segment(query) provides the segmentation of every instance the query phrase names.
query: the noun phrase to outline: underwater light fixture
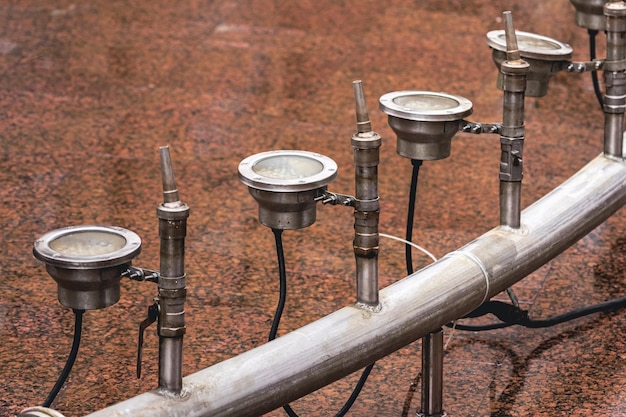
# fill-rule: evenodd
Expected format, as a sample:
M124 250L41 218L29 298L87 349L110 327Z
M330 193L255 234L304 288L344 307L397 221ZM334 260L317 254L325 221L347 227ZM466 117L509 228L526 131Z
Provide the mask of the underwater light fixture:
M575 24L581 27L593 30L604 31L606 23L603 11L603 7L609 0L569 0L576 9L575 16Z
M460 129L463 124L463 118L472 113L472 102L462 97L439 92L419 91L409 91L388 92L379 99L380 109L388 115L388 123L397 135L397 153L405 157L416 160L436 160L445 158L450 155L451 139Z
M120 283L123 273L128 270L132 259L141 252L141 241L138 235L131 231L118 227L89 225L67 227L48 232L35 241L33 251L35 257L46 264L47 273L58 283L58 299L63 306L75 309L87 310L104 308L114 304L120 299Z
M137 234L121 227L94 225L71 226L54 230L43 235L34 242L33 255L46 265L46 270L57 283L58 300L64 306L72 309L75 315L74 335L70 354L60 375L42 406L26 409L19 415L23 417L63 417L55 411L49 408L64 385L76 360L81 340L83 313L87 310L107 308L120 300L120 283L122 278L157 283L158 295L148 310L148 317L140 323L137 356L137 378L141 375L143 332L152 322L157 322L159 341L159 389L177 397L182 391L182 344L186 328L184 318L184 306L186 298L186 276L184 271L186 224L190 208L180 200L172 169L169 147L163 146L158 149L160 153L164 200L157 208L157 217L159 221L160 253L160 270L138 268L131 266L131 262L141 251L141 240Z
M546 95L550 78L557 72L561 71L567 62L572 58L573 50L570 45L548 37L528 32L516 31L517 42L521 57L530 65L527 77L526 96L541 97ZM488 45L492 48L492 58L499 70L503 62L507 60L507 53L506 36L504 30L489 31L486 36ZM497 80L497 88L503 90L503 76L500 71Z
M314 223L316 218L316 200L325 194L327 184L337 176L337 165L332 159L317 153L295 150L275 150L249 156L239 163L239 178L249 188L249 192L259 204L259 221L264 225L274 229L287 230L301 229Z

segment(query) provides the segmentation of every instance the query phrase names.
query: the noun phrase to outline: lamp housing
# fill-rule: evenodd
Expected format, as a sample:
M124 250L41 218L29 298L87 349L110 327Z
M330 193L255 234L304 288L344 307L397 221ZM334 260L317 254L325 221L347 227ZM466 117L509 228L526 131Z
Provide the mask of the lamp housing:
M316 219L316 205L317 199L325 194L327 188L327 184L337 176L337 165L332 159L317 153L295 150L276 150L261 153L250 156L241 161L238 168L240 180L248 187L250 193L259 204L259 221L264 225L275 229L292 230L306 227L314 223Z
M91 225L67 227L48 232L35 241L33 251L34 257L45 263L47 272L58 283L58 300L65 307L84 310L105 308L116 303L120 297L120 282L123 274L130 266L131 260L141 252L141 241L138 235L131 231L119 227Z
M388 93L379 98L379 108L388 115L388 123L397 135L397 153L405 157L416 160L436 160L445 158L450 155L452 137L459 131L464 118L472 113L472 102L462 97L439 92L407 90Z
M575 16L575 22L578 26L589 29L600 31L606 30L606 20L603 11L603 7L609 0L569 0L576 9Z
M542 97L547 94L548 84L552 76L563 68L564 63L572 58L573 49L567 44L551 38L529 32L515 31L521 58L525 60L530 66L527 78L525 94L531 97ZM498 69L497 88L503 90L503 75L501 71L502 63L507 60L506 34L504 30L489 31L486 36L488 45L492 50L492 58Z

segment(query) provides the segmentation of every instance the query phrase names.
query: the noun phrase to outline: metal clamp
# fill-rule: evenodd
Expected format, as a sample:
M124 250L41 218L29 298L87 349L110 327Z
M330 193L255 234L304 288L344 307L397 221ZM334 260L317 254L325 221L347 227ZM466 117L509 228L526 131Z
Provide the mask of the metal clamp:
M476 134L486 133L491 134L500 134L501 132L502 125L498 123L491 124L489 123L479 123L462 120L463 125L459 128L462 132Z
M340 205L354 207L356 201L355 197L347 195L326 191L320 196L314 199L317 201L321 201L323 203L321 204Z
M158 271L144 268L140 268L132 266L130 266L127 270L122 273L122 277L125 277L135 281L147 281L157 283L160 275ZM145 273L148 272L148 274Z

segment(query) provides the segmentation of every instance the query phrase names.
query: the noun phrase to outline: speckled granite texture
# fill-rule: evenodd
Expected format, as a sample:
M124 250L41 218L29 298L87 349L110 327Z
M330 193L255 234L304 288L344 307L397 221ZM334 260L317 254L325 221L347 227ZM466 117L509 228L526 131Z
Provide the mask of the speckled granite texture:
M181 197L191 206L187 251L188 301L184 374L189 374L265 342L277 299L278 281L271 231L257 223L257 205L237 178L237 165L245 156L271 149L303 149L322 153L336 160L341 171L330 189L349 194L353 192L351 136L355 128L351 81L362 78L374 128L384 136L380 170L381 232L403 235L411 164L395 154L395 138L377 104L379 95L401 89L443 91L464 96L474 103L473 121L500 122L502 93L495 88L496 70L484 37L489 30L502 29L501 12L512 9L517 28L557 38L574 46L574 59L587 60L587 32L574 25L574 10L568 1L352 0L77 1L46 2L27 0L0 3L0 225L0 415L11 415L44 400L62 368L71 343L73 315L56 301L56 285L32 255L32 242L46 231L73 224L109 224L129 228L143 237L143 251L134 265L158 269L158 239L155 207L161 200L157 147L170 144ZM626 319L623 312L586 318L545 330L508 329L476 334L446 333L444 407L450 416L626 416ZM122 301L107 309L85 313L82 345L74 370L53 406L68 417L82 415L156 387L157 339L153 330L146 335L143 379L134 379L136 332L156 291L152 284L122 281ZM439 257L497 225L499 141L496 136L458 134L449 159L423 164L414 239ZM594 97L589 75L557 74L544 98L527 100L524 207L544 195L601 152L603 118ZM315 226L284 234L290 292L280 332L287 332L353 302L352 212L338 207L319 207ZM514 286L523 306L539 319L625 294L626 251L623 209L567 252ZM419 404L420 342L415 343L378 362L350 416L409 416ZM355 374L291 404L303 416L332 416L341 407L357 378ZM381 285L386 286L404 276L403 244L383 239L381 253ZM428 258L415 254L416 267L427 264ZM604 37L599 35L599 56L603 56ZM283 416L281 409L267 416Z

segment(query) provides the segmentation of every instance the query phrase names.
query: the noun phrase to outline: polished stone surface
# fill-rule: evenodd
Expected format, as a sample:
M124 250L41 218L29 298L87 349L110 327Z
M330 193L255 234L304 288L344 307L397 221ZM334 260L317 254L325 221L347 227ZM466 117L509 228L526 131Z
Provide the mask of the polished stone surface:
M475 106L470 121L500 122L502 93L495 88L496 72L484 35L502 27L501 11L512 10L517 29L553 37L573 45L575 60L587 60L587 31L574 25L574 10L567 0L489 1L262 0L45 2L28 0L0 3L0 94L1 180L0 287L0 415L11 415L28 406L41 404L59 374L71 345L73 316L56 301L56 285L32 255L32 241L49 230L73 224L111 224L131 229L143 238L143 251L134 265L158 269L158 239L155 207L161 200L158 146L170 144L181 197L191 206L187 251L189 300L184 374L189 374L265 342L276 303L278 280L271 232L257 223L257 206L237 177L238 162L248 155L271 149L302 149L326 154L337 162L341 171L329 189L350 195L353 189L351 136L355 128L352 81L362 78L374 128L385 137L380 170L381 232L403 236L411 163L395 154L395 138L376 102L386 92L404 89L443 91L469 98ZM541 331L515 328L472 334L446 332L444 407L450 416L626 416L626 320L622 312L594 316ZM53 406L68 416L79 416L156 387L157 339L153 329L146 335L143 379L134 379L137 330L156 291L153 284L124 281L121 301L113 307L85 313L83 339L76 366ZM425 163L421 172L414 240L440 257L498 224L498 137L458 134L448 159ZM526 100L524 207L541 197L601 152L603 119L588 74L556 74L545 98ZM290 331L354 301L351 211L326 205L318 209L318 221L309 229L284 233L290 291L280 333ZM514 286L524 308L541 318L622 295L625 291L626 247L623 210L563 254ZM412 416L419 404L420 345L419 341L378 362L350 416ZM342 406L357 378L351 376L291 404L303 416L331 416ZM386 286L404 276L403 244L383 239L381 251L381 285ZM414 254L417 268L430 262L425 256ZM603 36L599 36L599 56L603 56Z

